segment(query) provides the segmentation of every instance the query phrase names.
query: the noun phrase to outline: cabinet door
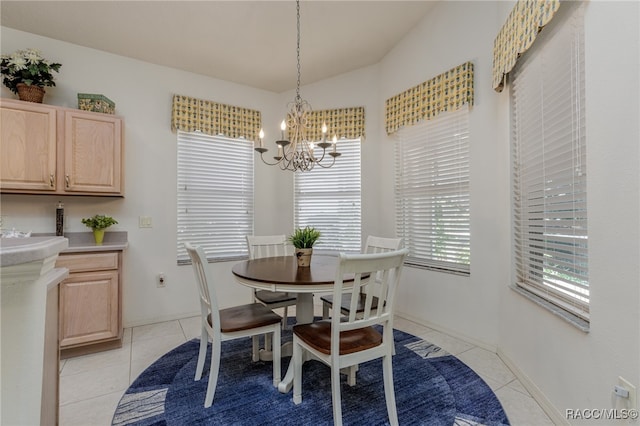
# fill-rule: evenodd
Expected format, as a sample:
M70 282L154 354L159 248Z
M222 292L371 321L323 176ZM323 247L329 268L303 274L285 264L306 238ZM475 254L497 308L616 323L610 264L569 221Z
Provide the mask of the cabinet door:
M65 111L64 172L64 188L66 192L86 192L95 193L122 194L122 119L104 114L95 114L79 111Z
M101 340L119 337L119 316L118 271L102 271L71 274L61 285L60 292L60 346L64 347L89 343Z
M0 187L4 190L22 190L54 192L56 188L56 109L29 103L3 101L0 107Z

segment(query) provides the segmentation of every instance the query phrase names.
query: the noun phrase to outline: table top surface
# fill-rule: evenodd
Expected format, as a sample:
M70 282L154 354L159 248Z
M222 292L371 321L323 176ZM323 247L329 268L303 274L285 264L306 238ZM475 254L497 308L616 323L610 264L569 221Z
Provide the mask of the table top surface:
M281 284L302 286L333 285L338 264L338 258L333 256L314 254L311 259L311 267L298 267L296 256L289 256L269 257L244 261L238 263L233 266L232 271L235 276L245 280L270 284ZM353 281L353 275L345 277L345 281Z

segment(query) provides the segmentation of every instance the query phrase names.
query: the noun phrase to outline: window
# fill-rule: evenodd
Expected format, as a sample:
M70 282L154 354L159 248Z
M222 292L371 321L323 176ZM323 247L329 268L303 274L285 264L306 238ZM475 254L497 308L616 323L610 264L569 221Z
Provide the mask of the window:
M567 6L568 10L556 18L516 67L511 86L511 98L513 138L512 152L514 236L516 288L546 305L553 304L552 310L571 314L585 321L589 319L588 251L586 165L584 43L582 8Z
M317 165L310 171L294 173L294 219L295 227L313 226L323 234L313 248L320 250L361 252L361 139L342 139L337 142L337 148L342 155L336 158L335 164L329 168L322 168Z
M397 133L395 190L396 194L396 227L398 236L403 238L404 246L410 250L407 260L407 264L464 274L469 274L470 253L469 178L469 135L468 124L469 108L466 106L456 111L444 113L429 121L400 129Z
M253 142L242 139L232 139L220 136L212 136L201 133L190 133L178 131L178 160L177 181L178 185L177 206L177 255L178 263L189 263L189 258L184 247L184 242L190 242L202 246L210 260L233 260L247 255L245 235L253 235L254 165Z

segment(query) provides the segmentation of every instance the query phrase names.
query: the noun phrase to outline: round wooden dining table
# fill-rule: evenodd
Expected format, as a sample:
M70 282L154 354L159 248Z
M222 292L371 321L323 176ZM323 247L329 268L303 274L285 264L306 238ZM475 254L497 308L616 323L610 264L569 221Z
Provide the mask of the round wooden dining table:
M296 323L310 323L314 320L313 303L313 292L332 292L339 260L336 256L313 254L310 267L298 267L296 256L267 257L242 261L233 266L232 272L238 282L249 287L262 290L291 292L297 294L296 309ZM291 363L288 370L279 387L280 392L286 393L291 389L293 377L293 369ZM353 284L354 276L350 274L343 278L344 288L348 289Z
M298 267L296 256L267 257L239 262L233 266L232 272L239 283L255 289L273 291L283 291L297 294L296 311L296 323L309 323L313 321L313 293L332 291L339 258L333 256L313 254L310 267ZM353 281L353 275L345 280L345 287L349 288L348 283Z

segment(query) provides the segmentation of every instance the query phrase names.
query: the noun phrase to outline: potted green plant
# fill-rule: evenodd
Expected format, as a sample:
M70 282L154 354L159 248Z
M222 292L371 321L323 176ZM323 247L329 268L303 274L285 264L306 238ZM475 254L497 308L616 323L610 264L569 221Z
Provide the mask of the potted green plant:
M298 266L303 267L309 267L311 262L311 257L314 245L321 235L321 232L312 227L307 226L304 228L296 228L291 236L290 234L289 240L295 248L295 253L298 262Z
M97 245L101 245L103 241L105 229L113 225L118 223L115 219L109 216L103 215L94 215L93 217L81 219L81 222L93 230L94 238Z
M24 50L17 50L11 54L7 54L0 56L0 69L2 76L3 84L7 87L14 93L18 94L19 98L26 101L41 103L45 93L44 86L55 86L55 84L52 72L58 72L62 64L52 62L44 58L39 49L29 48Z

